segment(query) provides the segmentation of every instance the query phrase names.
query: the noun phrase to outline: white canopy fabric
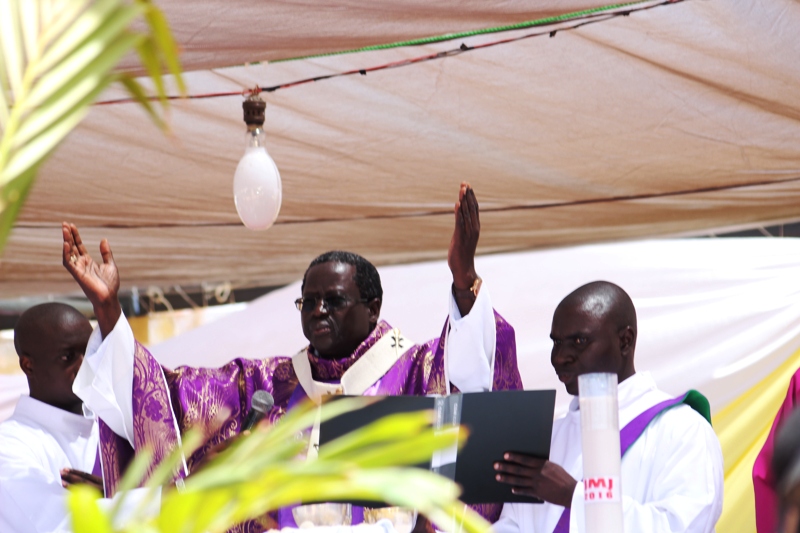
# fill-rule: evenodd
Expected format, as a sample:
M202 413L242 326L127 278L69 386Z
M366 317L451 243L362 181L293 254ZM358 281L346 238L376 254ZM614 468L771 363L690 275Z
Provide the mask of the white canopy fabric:
M694 387L708 396L715 413L771 373L800 347L800 239L722 239L661 240L585 246L555 250L478 257L477 269L491 295L495 309L515 327L519 365L525 388L557 388L559 409L565 408L568 398L549 364L549 330L553 312L560 299L582 284L602 278L618 284L631 294L637 309L639 328L636 354L637 370L650 371L666 391L677 394ZM298 281L255 300L245 308L151 347L153 352L164 365L219 366L236 357L255 358L293 354L307 344L293 300L301 294ZM420 342L440 335L447 312L447 300L451 276L445 261L379 268L385 295L381 317L403 330L408 337ZM23 376L4 376L0 409L13 408L14 399L26 386Z
M515 327L519 365L525 388L557 388L559 409L565 408L568 398L549 364L549 330L553 312L560 299L582 284L602 278L620 285L630 294L637 309L639 328L636 354L637 370L652 372L657 382L667 391L676 394L694 387L708 396L715 413L770 374L800 347L800 239L722 239L661 240L586 246L545 251L493 255L478 258L477 267L497 311ZM292 302L301 294L298 281L255 300L245 308L150 347L164 365L219 366L236 357L255 358L293 354L307 344L300 327L300 317ZM440 335L445 320L451 276L445 261L439 261L379 268L385 295L381 317L402 330L418 343ZM23 375L1 376L0 420L26 386Z
M232 174L243 151L240 95L175 102L170 117L175 136L166 140L133 103L96 106L43 170L0 263L0 297L75 291L75 286L60 265L60 221L76 221L93 250L101 237L110 238L126 287L230 281L237 285L282 285L298 278L312 257L331 248L354 250L381 265L443 259L452 229L452 207L460 180L470 180L483 207L480 254L655 236L706 233L729 227L800 219L800 52L800 4L792 0L691 0L659 6L652 2L620 8L632 13L572 29L583 21L467 37L436 43L248 66L227 66L504 24L599 5L588 1L486 4L477 2L329 2L310 8L308 3L193 2L174 0L163 3L185 52L189 93L196 96L259 86L272 86L446 52L440 59L283 88L266 95L268 147L282 173L284 204L276 226L266 232L252 233L239 224L232 198ZM506 40L513 41L454 54L447 52Z
M0 421L6 420L12 415L20 396L29 393L29 389L25 375L20 372L12 374L0 374Z
M715 412L766 377L800 347L800 239L732 239L726 238L649 241L603 245L593 245L557 250L496 255L478 258L477 269L490 293L495 309L515 327L519 367L526 389L556 388L559 409L565 409L568 398L549 362L551 344L549 337L552 314L561 299L582 284L601 279L620 284L631 296L637 309L639 328L635 363L639 371L650 371L661 388L676 395L693 387L707 395ZM306 345L293 301L300 295L300 281L255 300L245 309L153 346L153 353L165 365L218 366L236 357L261 358L276 355L292 355ZM440 335L446 317L451 275L445 261L380 268L384 297L381 316L418 343Z

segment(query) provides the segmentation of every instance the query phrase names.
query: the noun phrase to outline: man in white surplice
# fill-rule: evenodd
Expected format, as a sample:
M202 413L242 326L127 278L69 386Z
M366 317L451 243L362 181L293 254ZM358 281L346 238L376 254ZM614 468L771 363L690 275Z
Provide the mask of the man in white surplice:
M721 513L723 497L723 463L719 442L708 421L688 405L679 403L656 417L622 457L621 481L625 531L632 533L703 533L712 532ZM570 395L578 395L578 375L594 372L612 372L618 375L619 424L622 428L639 415L671 398L659 389L648 373L635 373L634 352L637 331L635 310L629 296L619 287L607 282L594 282L577 289L560 303L554 314L551 332L553 343L551 362ZM497 533L522 533L581 532L585 530L582 470L580 416L578 400L576 396L571 402L568 413L554 423L549 461L514 453L505 454L505 461L494 464L498 480L512 485L514 493L543 499L545 504L506 504L494 528Z
M94 419L83 417L81 400L72 392L72 383L81 363L92 328L88 320L75 309L65 304L47 303L29 309L21 316L15 329L15 347L20 359L20 366L27 376L31 396L21 396L12 416L0 425L0 530L4 533L35 533L69 531L69 526L65 498L67 494L62 477L84 477L89 481L97 459L98 432ZM94 478L94 484L99 485L99 478Z

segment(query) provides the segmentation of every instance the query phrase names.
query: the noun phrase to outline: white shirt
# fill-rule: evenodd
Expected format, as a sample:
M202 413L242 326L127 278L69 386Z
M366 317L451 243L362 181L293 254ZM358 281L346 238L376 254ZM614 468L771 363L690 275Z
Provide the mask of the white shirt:
M59 409L27 396L21 396L12 416L0 425L0 532L5 533L21 533L68 532L70 525L66 505L67 490L62 487L60 472L65 467L91 473L95 464L98 444L98 430L94 420Z
M708 533L712 532L722 510L723 494L723 459L718 439L708 422L688 405L681 405L668 410L656 418L622 458L621 471L624 530L631 533ZM582 480L582 459L579 403L575 396L566 415L554 422L551 444L550 460L561 466L576 480ZM565 507L553 504L515 504L505 504L499 521L493 526L496 533L552 533ZM671 397L658 389L649 373L638 373L619 384L618 392L620 429L649 408ZM583 483L578 483L571 504L570 533L584 532Z
M134 356L134 338L131 328L122 314L113 330L104 338L96 327L89 341L83 363L73 384L73 392L115 433L125 438L134 447L133 430L132 391ZM488 291L484 283L468 316L461 317L453 295L449 295L450 307L449 326L445 344L445 374L447 386L451 383L455 385L463 392L491 391L493 381L496 344L495 317Z

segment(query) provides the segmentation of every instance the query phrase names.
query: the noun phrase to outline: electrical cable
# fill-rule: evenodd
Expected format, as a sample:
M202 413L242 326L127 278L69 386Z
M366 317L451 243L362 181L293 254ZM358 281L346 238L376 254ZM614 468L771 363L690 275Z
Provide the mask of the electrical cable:
M634 12L644 11L670 4L680 3L685 0L664 0L653 5L646 2L636 2L629 4L620 4L544 19L486 30L482 30L416 40L362 48L350 51L294 58L291 60L330 56L363 51L378 50L405 46L426 44L454 39L458 37L469 36L498 32L505 32L527 27L563 22L580 21L575 25L555 30L548 29L515 37L469 46L463 43L459 47L439 52L365 68L358 68L336 73L306 78L272 86L260 87L260 91L269 93L310 83L347 76L362 75L372 72L404 67L424 62L442 59L473 51L547 35L553 37L559 32L577 29L583 26L612 19L621 16L628 16ZM166 96L166 100L192 100L239 96L243 94L242 90L207 93L183 96L173 95ZM92 105L100 106L136 103L136 99L128 97L101 101ZM147 97L151 101L158 101L159 97ZM644 3L649 4L638 8L634 6ZM617 9L624 10L610 12Z
M589 198L556 202L531 203L492 207L480 207L481 215L488 213L550 209L595 204L627 202L710 193L800 182L800 175L792 178L703 187L664 192ZM335 217L292 220L277 220L274 225L294 225L318 223L361 221L362 220L389 220L438 216L452 216L452 209L445 209L382 215L364 215L348 217ZM176 228L229 227L242 227L242 222L203 222L199 223L108 224L82 224L80 228L107 229ZM18 223L14 227L30 229L50 229L54 224L32 224Z

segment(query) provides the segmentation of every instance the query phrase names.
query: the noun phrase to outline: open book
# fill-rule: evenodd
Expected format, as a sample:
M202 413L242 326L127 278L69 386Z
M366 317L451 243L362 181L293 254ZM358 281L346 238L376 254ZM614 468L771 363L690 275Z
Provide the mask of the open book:
M495 480L494 462L502 460L504 452L520 452L547 459L549 456L556 390L534 390L530 391L502 391L471 393L459 393L441 397L396 396L386 397L364 408L339 416L320 425L319 443L321 447L338 437L390 414L433 409L436 414L434 426L437 430L445 431L459 424L466 426L471 434L460 452L455 445L452 449L440 451L420 468L428 468L457 482L463 489L461 500L469 504L517 502L537 502L531 498L512 494L510 486L499 483Z

